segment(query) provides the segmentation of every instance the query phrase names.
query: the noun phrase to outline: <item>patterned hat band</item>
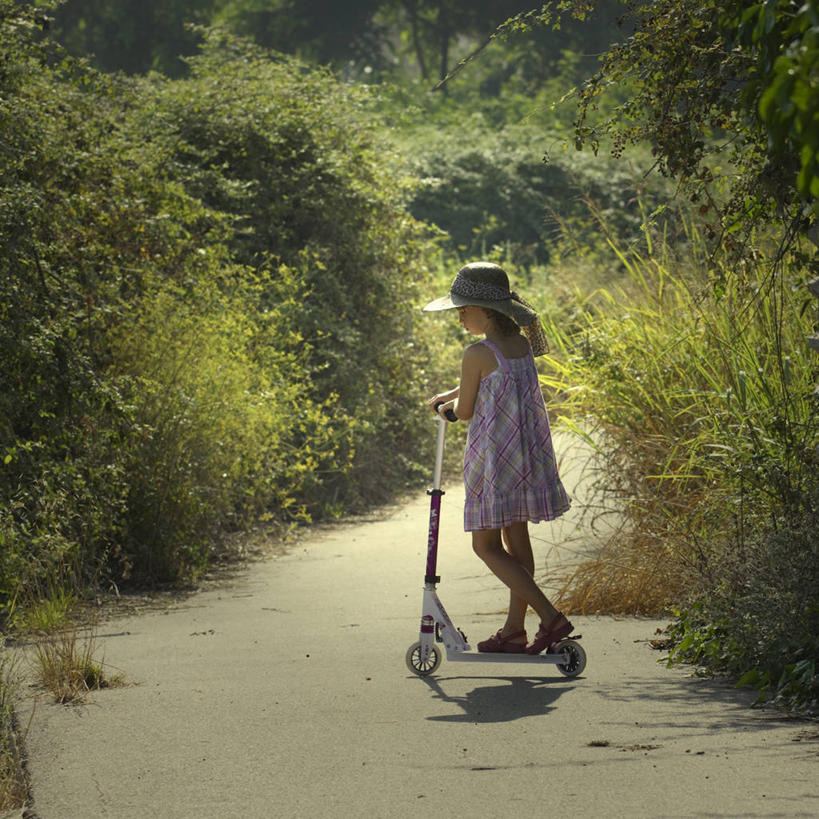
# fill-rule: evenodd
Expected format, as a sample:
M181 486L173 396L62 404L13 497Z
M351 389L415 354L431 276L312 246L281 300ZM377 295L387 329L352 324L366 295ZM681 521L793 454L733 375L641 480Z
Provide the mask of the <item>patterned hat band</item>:
M485 301L501 301L516 297L515 294L511 293L509 289L496 286L488 282L475 281L468 278L460 272L459 272L452 284L450 291L451 294L465 298L472 299L477 299Z

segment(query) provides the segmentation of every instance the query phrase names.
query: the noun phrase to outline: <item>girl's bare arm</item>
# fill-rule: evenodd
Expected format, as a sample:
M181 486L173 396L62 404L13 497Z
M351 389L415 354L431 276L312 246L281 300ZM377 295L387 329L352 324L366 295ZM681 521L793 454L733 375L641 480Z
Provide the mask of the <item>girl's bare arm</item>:
M486 373L485 347L481 345L472 345L465 350L462 360L461 375L458 398L454 401L453 409L457 417L461 420L469 420L473 414L481 379Z

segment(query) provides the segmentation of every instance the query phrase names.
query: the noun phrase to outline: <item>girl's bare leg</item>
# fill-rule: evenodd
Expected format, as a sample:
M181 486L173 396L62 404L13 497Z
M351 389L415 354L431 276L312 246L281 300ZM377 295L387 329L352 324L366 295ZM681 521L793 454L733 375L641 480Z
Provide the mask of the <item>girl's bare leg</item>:
M533 578L534 567L527 524L511 524L505 530L504 535L509 551L504 550L500 530L479 530L472 533L473 549L489 568L510 590L510 611L502 633L506 634L522 630L527 606L531 605L543 623L550 623L558 613L536 584Z
M534 560L528 530L528 525L524 523L518 523L502 528L502 539L506 550L532 577L534 572ZM527 601L510 589L510 600L506 624L503 629L504 634L513 633L523 630L525 626L525 618L528 607Z

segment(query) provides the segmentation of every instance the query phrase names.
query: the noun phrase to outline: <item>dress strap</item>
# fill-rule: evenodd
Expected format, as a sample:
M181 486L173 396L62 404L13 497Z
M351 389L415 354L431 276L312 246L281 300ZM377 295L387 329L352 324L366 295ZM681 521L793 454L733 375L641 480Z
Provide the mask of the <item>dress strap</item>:
M499 369L504 370L508 369L507 361L499 349L494 343L487 339L483 339L481 343L489 347L489 348L494 354L497 360Z

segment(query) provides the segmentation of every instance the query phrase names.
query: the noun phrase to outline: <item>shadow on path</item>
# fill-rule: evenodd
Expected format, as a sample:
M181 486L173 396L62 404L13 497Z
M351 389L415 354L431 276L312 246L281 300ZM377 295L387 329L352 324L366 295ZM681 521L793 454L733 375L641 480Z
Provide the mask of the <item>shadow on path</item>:
M683 675L680 669L672 669L666 677L596 682L593 693L594 698L609 704L610 724L629 725L635 713L635 705L644 703L642 727L673 728L688 732L693 730L703 734L729 730L752 730L762 732L776 730L784 724L800 725L805 718L778 711L770 707L752 707L757 694L749 688L738 688L728 680L699 678L692 674Z
M463 713L429 716L427 720L439 722L493 723L508 722L531 716L543 716L552 710L557 699L564 693L571 690L574 686L561 681L545 680L541 678L507 677L488 678L482 677L451 677L443 679L424 677L424 681L430 688L435 698L458 705ZM472 680L495 681L499 684L481 685L462 695L448 695L443 684L456 680Z

